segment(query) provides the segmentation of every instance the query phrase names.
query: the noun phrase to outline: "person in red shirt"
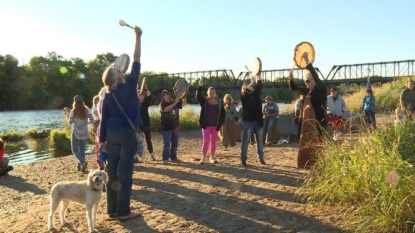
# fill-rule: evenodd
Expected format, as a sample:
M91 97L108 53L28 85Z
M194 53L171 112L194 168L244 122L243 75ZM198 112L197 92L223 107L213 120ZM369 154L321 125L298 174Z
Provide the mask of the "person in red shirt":
M11 170L13 170L13 167L8 165L9 163L9 159L8 157L4 157L5 151L5 146L4 142L1 137L0 140L0 176L4 175L5 174Z

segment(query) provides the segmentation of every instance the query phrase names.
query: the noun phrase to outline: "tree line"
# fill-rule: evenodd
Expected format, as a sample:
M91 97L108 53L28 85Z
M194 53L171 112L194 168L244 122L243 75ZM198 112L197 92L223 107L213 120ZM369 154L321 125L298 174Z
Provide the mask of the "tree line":
M117 56L111 53L99 54L92 60L86 62L80 58L74 58L66 59L55 52L50 52L45 56L34 56L27 64L19 65L18 59L11 55L0 55L0 111L11 110L27 110L50 109L57 109L72 105L74 95L82 95L87 105L92 108L92 100L93 96L97 95L102 86L102 73L110 64L116 60ZM174 83L179 77L171 77L164 73L157 73L149 71L141 72L140 77L147 77L147 84L148 88L153 94L152 104L159 104L161 97L161 91L165 89L172 90ZM291 93L287 88L271 88L263 91L263 95L273 95L274 99L281 100L286 102L296 98L295 94ZM189 103L196 103L196 99L193 97L194 93L189 93L188 99ZM218 97L223 97L226 91L218 90ZM195 80L189 85L197 85L197 80ZM215 77L218 78L230 78L228 77Z

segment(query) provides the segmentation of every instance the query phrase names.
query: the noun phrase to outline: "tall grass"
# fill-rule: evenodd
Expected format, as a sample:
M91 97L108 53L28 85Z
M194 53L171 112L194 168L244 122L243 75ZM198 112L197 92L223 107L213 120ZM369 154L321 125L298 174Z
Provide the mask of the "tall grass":
M408 122L398 126L391 125L371 133L365 132L357 140L346 142L340 145L327 141L324 145L315 168L311 170L303 186L298 190L297 195L307 202L322 205L335 205L344 208L348 214L345 224L359 232L411 232L415 221L415 170L413 166L415 162L415 134L415 125Z
M199 112L197 112L190 108L186 108L188 109L181 110L180 113L180 130L186 131L189 130L194 130L198 129ZM154 132L160 132L161 130L161 120L160 113L153 109L151 110L150 111L150 117L151 131Z
M2 134L0 134L0 138L7 141L18 141L22 140L26 138L32 138L34 139L45 138L49 136L50 130L37 130L32 128L32 129L27 130L24 132L19 132L13 129L14 130L10 130Z
M397 80L393 82L380 85L372 85L373 94L376 98L376 111L386 111L390 112L395 110L399 105L400 94L406 86L406 82L407 78L405 77ZM356 113L361 111L362 104L362 100L365 95L366 88L361 88L360 90L348 96L343 96L346 103L346 108L348 112L352 112Z

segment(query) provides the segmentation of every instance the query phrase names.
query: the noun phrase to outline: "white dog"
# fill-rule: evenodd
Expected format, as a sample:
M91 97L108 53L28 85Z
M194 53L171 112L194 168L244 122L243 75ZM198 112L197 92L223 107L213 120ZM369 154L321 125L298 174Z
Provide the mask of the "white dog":
M50 211L48 217L48 229L50 230L54 228L53 217L56 210L59 204L61 204L60 215L60 220L63 225L67 223L64 215L67 208L70 202L75 202L79 204L86 205L87 213L87 218L88 222L89 232L96 232L95 228L97 208L101 199L102 193L102 189L108 180L106 173L100 170L89 171L88 177L86 181L76 182L69 182L69 181L57 183L52 188L50 196Z

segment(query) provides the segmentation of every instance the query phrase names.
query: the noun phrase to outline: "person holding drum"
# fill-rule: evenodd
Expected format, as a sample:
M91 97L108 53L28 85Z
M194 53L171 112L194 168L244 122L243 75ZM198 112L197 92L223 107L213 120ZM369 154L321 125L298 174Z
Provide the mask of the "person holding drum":
M263 147L263 128L262 103L261 97L262 87L262 81L261 76L259 73L257 76L257 83L255 86L251 80L246 80L242 86L241 95L241 99L243 111L242 116L242 135L241 158L242 166L246 167L247 154L248 144L250 140L252 131L254 133L256 138L258 159L260 163L265 165Z
M303 96L303 101L300 115L298 132L299 138L299 147L297 159L297 168L310 168L315 164L318 151L318 148L321 144L327 123L326 119L327 91L322 81L320 80L318 75L312 64L309 60L308 53L306 52L302 54L302 59L307 63L306 67L307 71L304 75L304 82L307 87L298 87L293 80L293 69L289 73L289 88L293 91Z
M160 104L161 120L161 132L163 139L163 150L162 154L163 160L163 164L168 164L169 159L173 162L181 162L177 157L177 150L179 139L179 124L180 126L179 110L186 104L181 98L177 97L175 101L171 100L170 92L166 90L162 90L162 100Z
M117 217L121 220L129 220L140 216L140 214L131 211L130 204L132 185L132 177L134 165L134 158L139 142L136 136L140 134L141 119L140 112L140 103L137 94L137 87L141 66L140 60L141 52L141 42L142 30L136 26L135 29L135 46L133 56L133 61L130 74L126 77L122 68L112 65L105 70L102 77L102 81L106 87L106 92L102 102L100 129L99 137L100 147L102 150L107 152L107 172L108 176L107 193L107 214L111 217Z
M200 165L205 163L209 145L210 145L210 156L209 163L217 163L217 160L215 156L216 149L216 145L218 133L225 120L225 111L223 102L216 97L216 91L214 87L209 87L207 92L207 97L202 96L203 79L199 79L199 85L196 91L196 98L201 108L200 112L199 121L199 127L202 128L203 141L202 150L203 155L200 161Z

